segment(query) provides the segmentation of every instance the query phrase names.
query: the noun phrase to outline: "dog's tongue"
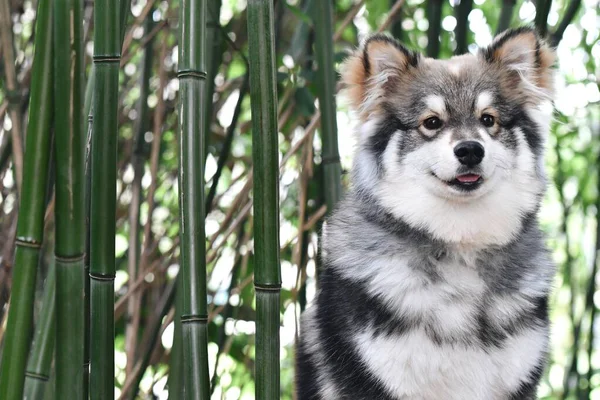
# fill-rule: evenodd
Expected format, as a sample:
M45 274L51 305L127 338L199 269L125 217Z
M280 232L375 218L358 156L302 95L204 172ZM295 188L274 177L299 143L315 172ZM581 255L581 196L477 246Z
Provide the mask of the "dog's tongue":
M480 179L480 175L472 174L463 174L465 175L460 175L456 178L459 182L464 183L473 183L479 180Z

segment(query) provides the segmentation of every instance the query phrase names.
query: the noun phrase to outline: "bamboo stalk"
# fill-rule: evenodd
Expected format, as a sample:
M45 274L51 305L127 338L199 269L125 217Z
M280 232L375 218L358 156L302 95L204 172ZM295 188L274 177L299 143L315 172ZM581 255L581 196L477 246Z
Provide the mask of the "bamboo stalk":
M86 234L85 271L85 287L84 296L85 318L85 343L83 368L84 374L84 393L86 397L89 391L90 357L90 297L91 286L90 279L90 259L91 249L90 245L91 225L90 216L92 191L92 162L91 158L92 150L92 137L94 114L93 105L95 101L94 96L96 84L96 61L91 66L89 79L87 81L85 90L84 113L86 120L85 130L87 133L87 143L85 163L86 182L85 193L86 198L85 202L86 208ZM120 37L122 45L125 33L127 17L130 13L121 13ZM131 0L127 0L120 4L124 8L129 9ZM152 1L146 6L151 8ZM96 12L93 12L95 18Z
M436 58L439 56L440 48L440 44L441 22L443 2L440 0L429 0L427 4L427 18L429 22L428 36L427 55L429 57Z
M25 383L24 398L28 400L39 400L43 398L48 382L50 374L52 361L55 345L55 327L56 323L55 312L55 264L51 263L48 269L48 273L44 287L44 293L42 299L42 307L39 314L39 320L36 325L33 343L28 362Z
M254 241L255 269L254 282L256 293L256 398L262 400L279 398L280 388L279 343L281 273L279 259L279 183L276 80L273 13L273 2L268 0L249 0L247 4L250 87L251 96L254 187Z
M392 32L393 37L400 41L404 41L404 35L405 37L404 30L402 24L402 19L398 18L397 20L392 23L391 34ZM390 4L394 2L394 0L389 0ZM403 12L401 8L400 13ZM304 294L305 290L303 290ZM303 288L305 288L304 285Z
M324 171L325 187L325 194L328 210L332 211L342 195L341 174L341 167L338 147L335 98L336 76L334 69L333 30L332 26L333 20L333 3L329 1L317 1L312 8L315 32L315 47L318 66L317 75L318 86L319 108L321 112L321 134L323 143L322 158L322 163Z
M221 61L223 52L221 50L222 42L219 30L220 16L220 11L223 0L212 0L208 2L206 20L205 43L207 43L206 50L206 80L204 90L206 91L205 104L205 130L208 141L211 129L213 104L214 80ZM206 151L209 146L205 146Z
M55 98L55 173L55 221L56 297L56 350L55 354L56 390L56 398L83 398L83 377L81 366L84 361L84 254L85 250L84 155L85 138L84 123L82 108L84 96L83 89L83 28L82 23L83 5L81 0L54 0L54 30L55 62L54 66Z
M121 44L121 35L119 15L119 4L117 0L96 0L94 7L94 49L95 87L93 98L93 108L95 116L92 125L93 131L92 136L90 238L90 306L91 310L90 333L90 399L114 399L114 313L115 241L116 181L118 114L118 79Z
M516 0L503 0L503 4L496 32L497 35L501 33L510 27L511 19L512 21L513 11L516 4Z
M537 31L541 37L545 37L547 33L548 24L547 23L548 15L550 11L551 7L552 0L537 0L535 4L536 4L536 11L534 23Z
M43 235L46 187L50 152L50 126L52 110L52 9L50 0L39 0L38 7L33 67L34 72L31 90L27 144L28 151L25 156L24 184L20 199L20 211L17 224L15 260L13 274L11 304L8 314L7 328L0 370L0 400L22 400L27 356L32 329L33 305L38 262Z
M12 124L11 134L12 156L17 191L20 196L24 170L23 159L22 131L21 122L21 104L20 97L18 93L18 84L14 61L15 61L12 28L11 14L9 0L0 0L0 42L3 54L4 63L5 83L7 92L6 94L9 104L9 113Z
M579 10L581 4L581 0L571 0L568 6L564 16L556 30L551 36L550 42L553 47L557 47L561 40L567 27L572 21L575 16Z
M468 17L473 7L473 0L461 0L457 8L456 13L457 24L455 28L456 45L455 54L460 55L468 52L468 35L469 31L468 22Z
M181 279L177 279L176 296L176 302L174 324L173 342L170 354L170 362L168 384L169 400L176 400L183 399L183 377L184 373L183 364L181 361L183 356L182 341L182 333L181 314L183 307L182 303L183 283Z
M206 32L207 0L184 0L180 7L179 56L178 77L180 85L179 97L179 193L181 257L179 278L182 282L181 317L183 380L184 399L209 399L209 378L207 344L208 340L207 322L206 262L204 219L204 164L206 133L206 101L210 101L206 96Z

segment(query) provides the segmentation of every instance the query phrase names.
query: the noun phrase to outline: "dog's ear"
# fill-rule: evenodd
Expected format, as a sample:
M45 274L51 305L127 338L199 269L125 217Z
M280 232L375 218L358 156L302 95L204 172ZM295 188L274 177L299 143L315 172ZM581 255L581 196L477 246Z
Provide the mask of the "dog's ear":
M539 38L534 29L526 27L510 30L496 37L490 46L482 51L483 56L488 63L498 65L508 73L502 83L507 85L514 89L520 88L526 89L529 94L539 100L550 99L553 91L553 72L552 67L555 60L554 52Z
M368 38L359 49L344 62L341 68L341 75L351 107L362 115L369 113L376 104L378 99L385 93L386 86L393 84L411 68L417 68L419 61L419 55L409 50L393 39L384 35L378 34Z

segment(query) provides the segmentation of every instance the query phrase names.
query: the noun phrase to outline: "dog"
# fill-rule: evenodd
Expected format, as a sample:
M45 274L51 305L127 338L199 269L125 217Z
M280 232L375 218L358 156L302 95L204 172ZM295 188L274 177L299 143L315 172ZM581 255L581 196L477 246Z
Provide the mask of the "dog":
M548 299L556 272L536 218L545 191L544 146L551 125L554 53L532 29L526 27L504 32L476 53L440 60L426 58L385 35L373 35L343 63L341 75L357 124L357 148L353 162L351 188L325 223L322 234L322 263L315 302L304 312L296 354L296 387L298 400L375 399L456 400L512 400L535 399L537 387L544 370L549 348Z

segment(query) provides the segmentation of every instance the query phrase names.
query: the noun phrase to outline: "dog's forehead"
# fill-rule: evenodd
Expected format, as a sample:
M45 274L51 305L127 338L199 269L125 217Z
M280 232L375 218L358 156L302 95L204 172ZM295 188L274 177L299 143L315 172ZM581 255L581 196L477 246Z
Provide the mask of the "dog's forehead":
M454 109L471 109L483 95L488 97L498 89L494 76L494 71L486 67L478 57L469 54L467 55L457 56L447 60L436 60L428 58L424 59L421 74L416 85L420 91L419 95L422 99L434 96L443 100L448 107Z

